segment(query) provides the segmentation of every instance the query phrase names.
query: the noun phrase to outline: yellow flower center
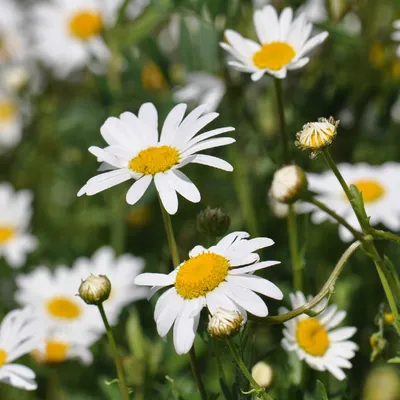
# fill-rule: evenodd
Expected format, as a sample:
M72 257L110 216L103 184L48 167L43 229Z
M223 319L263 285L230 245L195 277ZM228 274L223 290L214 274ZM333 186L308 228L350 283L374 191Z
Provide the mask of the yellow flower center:
M90 11L82 11L77 13L70 19L69 24L69 30L72 35L77 38L83 40L87 40L93 36L97 35L102 31L103 27L103 21L101 16L98 12Z
M0 225L0 244L3 243L7 242L10 239L15 235L15 229L9 226L5 226L1 227Z
M55 297L48 301L47 306L48 311L51 316L68 320L72 320L78 318L81 314L81 309L79 305L74 301L69 298L60 296L59 297Z
M190 259L182 264L176 277L175 287L179 295L186 299L191 299L203 296L215 289L224 281L228 273L230 265L227 259L220 255L213 253L203 253Z
M267 44L263 44L260 50L253 55L253 61L256 66L261 69L279 70L291 61L294 57L296 53L292 47L288 44L284 42L272 42Z
M304 351L313 356L323 356L326 352L330 344L328 335L326 330L322 324L315 318L308 318L299 322L297 326L296 337L297 335L297 341L299 345Z
M67 357L67 353L69 348L69 346L66 342L51 340L46 340L46 346L45 350L44 361L48 363L60 363L65 361Z
M14 119L17 112L17 108L15 104L15 103L12 102L7 100L0 100L0 122L8 122Z
M385 190L383 186L378 182L374 180L365 179L361 179L353 183L358 189L362 194L363 199L365 203L372 203L378 200L385 194Z
M6 363L7 359L8 356L6 351L2 349L0 349L0 367L4 365Z
M139 152L137 156L132 159L129 163L129 168L134 171L146 175L154 175L160 172L164 172L168 170L179 162L179 155L178 150L174 148L169 146L162 146L160 147L150 147L146 149Z

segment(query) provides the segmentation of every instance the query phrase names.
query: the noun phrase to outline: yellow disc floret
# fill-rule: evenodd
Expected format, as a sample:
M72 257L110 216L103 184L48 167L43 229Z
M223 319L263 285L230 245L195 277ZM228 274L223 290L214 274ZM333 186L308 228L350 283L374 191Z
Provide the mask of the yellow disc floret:
M3 122L8 122L14 120L17 112L17 108L15 104L15 103L12 102L7 100L0 100L0 123Z
M150 147L146 149L139 152L137 156L130 160L129 164L129 168L135 172L144 174L145 175L154 175L158 173L167 171L179 162L179 155L178 150L172 147L166 145L159 147Z
M225 279L228 273L230 266L229 261L223 256L213 253L202 253L184 262L181 266L176 277L175 286L178 294L185 299L193 299L207 294L219 286Z
M48 363L60 363L65 361L67 357L67 353L69 348L68 344L65 342L53 340L46 340L46 344L45 353L43 361L47 362Z
M315 318L309 318L302 320L298 323L297 328L296 334L298 345L307 353L313 356L323 356L326 352L328 348L330 343L327 331L323 325Z
M4 243L11 239L15 234L15 230L13 227L9 226L0 226L0 244L3 243Z
M95 11L90 11L88 10L77 13L70 19L69 24L69 30L72 35L77 38L83 40L87 40L93 36L99 35L103 28L103 21L101 15Z
M47 303L47 310L51 316L68 320L72 320L78 318L81 314L81 310L80 306L76 303L74 299L71 299L67 297L60 296L51 298Z
M378 182L374 180L370 179L361 179L352 183L358 188L358 189L362 194L363 199L365 203L373 203L379 199L385 194L385 190L383 186Z
M2 349L0 349L0 367L2 366L6 363L8 356L6 351Z
M277 71L286 65L293 59L295 55L295 51L288 43L282 42L272 42L267 44L263 44L260 50L253 55L253 62L255 66L261 69L268 69Z

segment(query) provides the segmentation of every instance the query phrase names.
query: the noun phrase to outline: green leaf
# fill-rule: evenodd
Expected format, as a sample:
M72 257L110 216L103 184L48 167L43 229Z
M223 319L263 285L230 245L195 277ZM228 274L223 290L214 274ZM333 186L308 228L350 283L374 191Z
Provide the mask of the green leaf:
M351 184L349 188L351 193L353 197L352 204L354 207L357 214L362 220L366 222L366 224L369 224L369 218L366 213L363 198L361 193L356 186Z
M129 349L136 359L141 360L145 359L146 350L146 346L140 321L138 315L137 311L131 312L126 325L126 332Z
M328 397L325 387L321 381L317 380L316 391L316 399L321 400L329 400Z
M397 357L392 358L387 361L389 363L397 364L398 362L400 365L400 356L395 356Z

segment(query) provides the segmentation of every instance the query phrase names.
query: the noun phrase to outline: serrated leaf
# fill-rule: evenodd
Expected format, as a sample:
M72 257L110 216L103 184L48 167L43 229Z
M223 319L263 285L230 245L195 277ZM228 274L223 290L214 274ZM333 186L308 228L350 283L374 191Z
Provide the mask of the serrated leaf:
M316 399L319 400L329 400L326 389L322 382L318 380L317 379L316 390Z

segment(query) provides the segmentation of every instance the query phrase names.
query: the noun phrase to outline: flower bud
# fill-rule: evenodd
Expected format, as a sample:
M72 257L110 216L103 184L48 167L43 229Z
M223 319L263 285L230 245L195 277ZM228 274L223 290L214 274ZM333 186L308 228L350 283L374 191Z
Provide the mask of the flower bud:
M253 367L251 371L252 376L256 382L257 382L260 387L265 388L269 387L271 384L273 376L273 371L271 367L269 365L262 361L256 363Z
M244 322L243 317L239 312L219 308L216 312L210 319L208 325L208 331L211 336L219 338L223 338L227 337L232 336L239 332Z
M383 319L384 317L384 322L389 325L393 324L393 323L395 319L394 315L392 314L394 313L390 313L386 312L385 314L384 312Z
M107 276L101 275L96 276L92 274L86 279L82 282L79 288L79 295L87 304L96 305L103 303L104 301L108 299L111 291L111 283Z
M270 192L269 191L268 199L268 203L271 213L276 217L280 219L283 219L287 217L289 210L289 205L278 201L273 198Z
M216 237L224 235L227 231L230 225L231 220L229 216L221 211L222 210L218 208L214 209L207 207L205 210L200 212L197 217L197 228L200 233L209 236Z
M307 182L306 175L300 167L296 165L289 165L281 168L275 172L270 190L270 194L273 199L281 203L292 203L299 198L299 196L307 187Z
M362 400L398 400L400 397L400 377L398 372L395 367L386 365L384 366L380 366L372 369L372 371L368 374L363 390Z
M333 141L337 133L337 128L339 124L339 120L334 120L332 116L328 119L324 118L319 118L317 122L310 122L304 125L301 131L296 134L296 138L295 145L303 150L312 150L311 158L314 158L318 153L320 151L329 146Z

